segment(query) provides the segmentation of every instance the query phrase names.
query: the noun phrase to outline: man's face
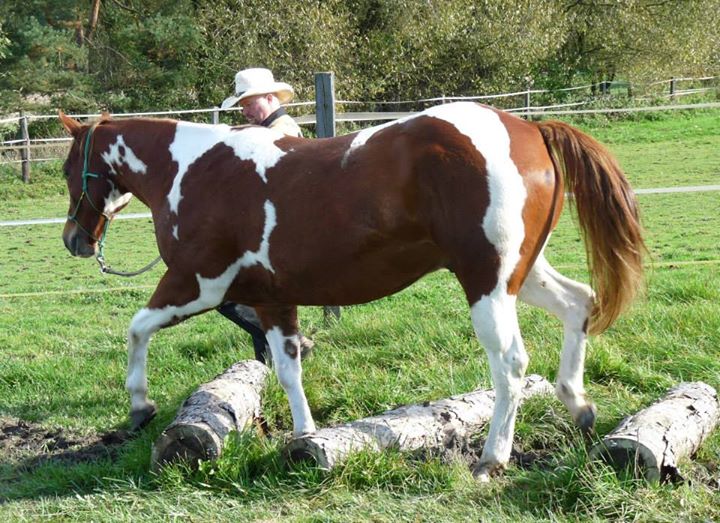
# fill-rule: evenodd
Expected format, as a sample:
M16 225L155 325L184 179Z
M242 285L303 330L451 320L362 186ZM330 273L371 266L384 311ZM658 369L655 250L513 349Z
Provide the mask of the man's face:
M263 94L249 97L241 100L242 112L245 118L252 124L260 125L274 110L272 103L274 95L270 94Z

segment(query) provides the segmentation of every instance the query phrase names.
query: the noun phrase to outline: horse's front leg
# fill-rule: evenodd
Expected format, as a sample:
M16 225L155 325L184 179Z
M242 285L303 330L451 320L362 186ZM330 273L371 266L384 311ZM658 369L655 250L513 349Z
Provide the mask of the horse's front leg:
M263 325L271 352L273 364L280 383L288 396L293 422L293 434L297 436L315 431L315 425L307 401L302 384L301 351L301 340L298 332L297 313L297 307L257 307L256 309Z
M156 414L155 404L147 398L147 349L151 336L160 329L177 324L191 316L215 308L222 300L222 294L216 297L214 293L201 293L198 280L194 277L168 271L160 281L146 307L137 312L131 321L128 334L128 363L126 387L130 395L131 405L130 415L131 430L136 431L145 426Z

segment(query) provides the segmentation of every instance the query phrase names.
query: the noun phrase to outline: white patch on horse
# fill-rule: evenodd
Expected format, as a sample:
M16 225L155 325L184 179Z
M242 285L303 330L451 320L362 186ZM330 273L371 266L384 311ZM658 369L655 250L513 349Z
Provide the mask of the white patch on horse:
M226 125L213 125L184 122L178 122L176 126L175 137L169 148L172 158L178 165L178 169L167 197L169 202L171 212L177 214L180 201L182 199L181 186L183 179L188 170L189 166L209 150L231 133L231 128Z
M147 170L147 165L135 155L131 148L126 145L122 135L118 135L115 143L109 145L109 151L101 153L101 157L110 168L111 172L116 175L118 174L116 167L118 168L125 164L135 173L146 174Z
M268 200L264 203L265 221L261 243L259 248L256 252L248 251L235 263L240 263L240 268L247 267L257 264L261 265L271 272L275 272L269 257L269 238L273 230L277 224L276 211L274 205Z
M104 199L105 204L104 207L103 212L108 215L113 215L130 201L133 195L129 192L127 193L123 193L116 188L114 186L112 190Z
M179 230L178 225L174 225L172 231L173 237L177 240L179 240Z
M169 150L174 161L178 162L178 170L167 198L170 205L170 211L177 215L180 201L183 197L181 190L182 181L189 168L194 162L219 143L223 143L233 149L235 155L242 160L252 160L256 166L256 171L263 181L267 182L266 171L275 165L285 153L273 143L284 136L280 133L264 127L250 127L239 129L234 129L226 125L213 125L184 122L177 122L175 136Z
M198 298L180 306L167 306L161 309L152 309L153 321L160 325L169 323L173 317L183 318L218 306L222 301L228 289L241 269L258 264L275 273L269 258L269 238L276 225L276 217L275 206L269 201L265 201L264 208L266 216L263 230L263 234L259 248L255 251L247 251L239 258L227 267L223 273L216 277L212 278L203 277L200 273L196 273L196 278L200 292Z
M227 137L223 142L227 145L233 148L235 155L242 160L250 160L254 162L256 166L256 171L263 181L267 184L266 170L272 168L286 153L273 143L282 138L283 134L273 129L262 127L247 127Z
M257 251L247 251L239 258L225 269L222 274L213 278L206 278L197 273L195 274L200 292L197 298L183 305L169 305L160 309L142 309L131 323L140 330L144 330L143 322L145 318L152 318L151 323L160 326L169 324L175 317L182 318L216 307L221 303L228 289L241 269L259 264L271 272L275 272L269 259L270 243L270 236L276 224L275 207L269 200L265 202L265 224L263 228L263 236Z
M344 168L351 153L358 148L365 145L366 143L373 135L382 130L392 126L401 124L424 114L425 113L419 113L408 116L383 124L364 129L358 133L350 144L343 157L340 165Z
M470 102L461 102L434 107L421 114L444 120L454 125L459 132L467 136L485 159L488 181L490 204L482 221L483 230L487 238L496 248L500 257L499 279L504 291L508 280L520 259L520 249L525 236L525 231L522 213L527 195L527 191L517 167L510 157L510 138L507 130L496 112L488 108Z

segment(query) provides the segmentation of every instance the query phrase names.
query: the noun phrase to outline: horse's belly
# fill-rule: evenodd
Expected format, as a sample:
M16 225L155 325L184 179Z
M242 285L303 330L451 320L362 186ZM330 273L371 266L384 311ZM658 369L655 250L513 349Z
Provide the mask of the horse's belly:
M316 263L300 266L294 266L289 261L287 267L276 267L273 288L267 293L276 304L313 305L348 305L364 303L393 294L405 288L426 274L446 265L435 246L428 242L423 242L410 245L390 246L384 249L351 254L345 253L337 253L316 260ZM239 291L248 290L248 286L239 281Z

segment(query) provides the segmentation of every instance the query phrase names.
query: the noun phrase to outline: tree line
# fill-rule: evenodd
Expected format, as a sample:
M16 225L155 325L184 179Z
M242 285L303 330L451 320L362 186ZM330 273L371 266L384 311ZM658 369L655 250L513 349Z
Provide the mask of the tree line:
M85 0L4 0L0 6L0 113L54 107L75 111L106 109L119 112L146 109L209 107L231 94L234 73L244 67L269 66L278 78L295 86L299 100L314 99L313 72L335 71L337 96L342 99L390 101L447 95L468 95L534 87L550 88L619 77L634 81L684 75L717 74L720 62L720 0L283 0Z

